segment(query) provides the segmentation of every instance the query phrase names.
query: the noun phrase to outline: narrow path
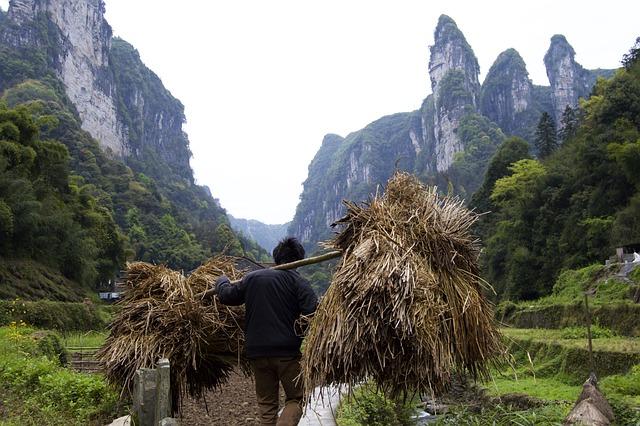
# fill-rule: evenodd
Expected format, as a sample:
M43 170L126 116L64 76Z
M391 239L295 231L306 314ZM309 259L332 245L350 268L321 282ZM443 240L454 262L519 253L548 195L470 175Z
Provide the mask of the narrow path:
M186 426L225 426L252 425L259 424L255 395L254 385L251 379L240 374L232 374L229 383L220 391L211 391L206 394L206 401L187 398L184 402L182 416L178 418L180 424ZM306 408L305 414L299 423L300 426L336 426L335 415L341 397L336 388L328 388L321 394L317 389L312 400ZM129 426L130 419L123 418L115 420L112 426ZM281 395L283 404L285 395Z
M335 426L336 424L335 417L341 395L339 389L335 387L325 388L321 391L319 387L315 390L312 399L305 409L305 414L299 423L299 426Z

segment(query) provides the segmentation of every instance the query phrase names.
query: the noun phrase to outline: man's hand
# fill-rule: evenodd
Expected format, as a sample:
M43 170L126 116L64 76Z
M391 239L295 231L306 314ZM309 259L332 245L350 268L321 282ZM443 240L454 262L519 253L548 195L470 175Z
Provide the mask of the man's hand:
M219 293L222 286L230 282L229 278L224 275L221 275L216 281L214 289L214 294L218 294Z

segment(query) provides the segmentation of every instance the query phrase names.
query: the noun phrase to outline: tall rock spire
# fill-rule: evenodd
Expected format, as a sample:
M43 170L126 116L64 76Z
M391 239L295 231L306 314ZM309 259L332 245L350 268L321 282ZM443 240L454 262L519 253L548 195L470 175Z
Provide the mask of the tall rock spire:
M585 69L575 61L575 51L563 35L554 35L551 39L551 44L544 58L547 75L551 84L552 96L552 101L555 121L559 125L563 112L567 106L574 107L578 104L579 97L587 97L595 81L595 75L589 71Z
M434 45L430 47L429 73L431 82L432 91L435 97L436 104L438 99L440 84L447 73L451 70L459 70L463 72L465 89L473 96L473 100L474 106L480 87L478 76L480 71L478 62L471 47L467 42L463 34L459 29L453 19L446 15L441 15L438 22L434 35Z
M500 54L491 67L484 81L480 98L480 112L494 122L508 135L518 131L522 126L519 116L532 106L533 86L528 76L528 72L524 61L515 49L508 49Z
M462 33L458 28L454 20L443 14L439 19L434 36L434 45L430 47L429 73L432 87L435 110L433 131L435 142L436 170L440 172L446 171L453 162L453 155L464 148L456 132L460 119L467 113L469 108L474 112L477 108L480 86L478 79L479 69L478 61ZM428 140L430 135L423 135L423 140Z

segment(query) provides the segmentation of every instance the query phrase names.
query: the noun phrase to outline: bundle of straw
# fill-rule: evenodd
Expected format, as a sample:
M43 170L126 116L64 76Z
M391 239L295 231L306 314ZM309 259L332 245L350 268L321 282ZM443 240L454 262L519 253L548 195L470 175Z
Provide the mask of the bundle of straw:
M244 307L228 307L220 304L214 299L203 302L197 295L205 290L220 276L224 274L233 279L241 278L241 273L235 267L232 258L217 256L197 269L187 278L183 274L164 267L138 262L128 265L126 284L127 290L119 304L121 308L110 326L110 334L96 355L109 381L132 392L135 371L140 368L153 368L160 358L168 358L171 364L172 405L174 412L180 411L182 397L187 393L194 397L201 397L206 390L215 389L226 383L234 366L239 365L245 373L249 372L247 361L242 354L244 346L244 335L243 331Z
M306 394L310 396L316 386L336 385L349 387L372 379L386 394L396 397L414 392L440 394L447 389L453 373L466 372L475 378L488 375L489 361L497 359L502 350L501 339L494 322L492 308L481 292L482 282L478 275L479 241L470 235L470 228L478 216L465 208L459 200L438 195L435 188L427 188L407 173L396 173L388 182L384 195L374 197L369 203L361 205L345 202L348 214L336 223L345 227L326 246L344 251L342 261L338 265L331 284L320 304L310 327L303 357L303 376Z

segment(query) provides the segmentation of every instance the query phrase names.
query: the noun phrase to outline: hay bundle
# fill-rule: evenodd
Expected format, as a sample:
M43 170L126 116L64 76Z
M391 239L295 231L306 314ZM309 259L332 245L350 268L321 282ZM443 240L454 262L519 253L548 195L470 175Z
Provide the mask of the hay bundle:
M479 242L470 235L469 231L477 216L466 209L459 200L439 196L434 188L426 188L408 174L396 173L388 183L384 195L360 206L346 201L347 215L336 223L345 227L327 246L343 251L343 259L338 265L331 284L319 306L307 336L303 358L303 374L306 394L310 395L315 387L333 384L350 386L371 379L384 391L394 397L411 392L438 394L446 390L453 372L465 371L475 378L487 374L487 362L502 351L502 344L494 322L492 309L481 293L481 281L478 277Z
M204 302L196 296L207 288L223 273L233 279L241 278L241 273L235 269L232 258L220 256L215 257L192 273L188 278L180 273L164 267L138 262L128 265L126 285L127 289L120 303L120 310L110 326L110 334L97 355L109 381L131 391L136 370L140 368L153 368L160 358L169 358L171 365L171 386L174 412L180 409L180 402L185 393L199 398L206 390L218 388L226 382L235 365L240 365L247 374L248 370L247 360L243 358L244 336L243 329L244 307L228 307L220 304L214 299Z

